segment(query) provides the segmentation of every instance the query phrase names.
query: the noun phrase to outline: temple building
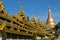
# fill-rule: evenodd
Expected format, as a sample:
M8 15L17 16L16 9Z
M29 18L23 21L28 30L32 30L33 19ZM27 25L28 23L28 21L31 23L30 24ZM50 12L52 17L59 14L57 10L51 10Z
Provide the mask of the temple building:
M3 2L0 1L0 40L5 40L3 39L10 40L32 40L33 36L34 38L34 34L35 34L40 37L42 36L46 36L50 37L53 36L53 31L55 31L51 28L55 26L55 22L52 16L51 10L49 6L48 10L48 14L47 23L43 23L41 19L40 20L40 16L39 15L38 20L35 20L34 14L32 14L32 18L30 19L27 17L22 7L22 5L20 5L20 9L18 13L16 14L18 15L14 15L12 16L7 13L3 5Z

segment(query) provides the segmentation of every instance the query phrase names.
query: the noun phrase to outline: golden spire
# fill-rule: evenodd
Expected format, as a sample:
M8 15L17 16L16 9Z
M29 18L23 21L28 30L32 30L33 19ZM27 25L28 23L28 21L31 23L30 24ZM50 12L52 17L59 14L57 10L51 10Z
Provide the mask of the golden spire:
M22 0L20 0L20 9L18 13L19 20L20 19L27 19L27 17L23 9L22 8Z
M22 0L20 0L20 10L22 10Z
M31 21L35 22L34 13L33 11Z
M24 12L22 8L22 0L20 0L20 9L18 15L22 15L20 14L24 15Z
M48 13L47 24L50 24L52 28L53 27L55 26L55 22L52 16L52 13L49 5L48 9Z
M40 25L41 23L40 16L38 16L37 24Z
M0 1L0 11L3 10L4 10L3 3L4 2Z
M49 6L48 9L48 17L51 18L52 18L52 13L50 8L50 4Z

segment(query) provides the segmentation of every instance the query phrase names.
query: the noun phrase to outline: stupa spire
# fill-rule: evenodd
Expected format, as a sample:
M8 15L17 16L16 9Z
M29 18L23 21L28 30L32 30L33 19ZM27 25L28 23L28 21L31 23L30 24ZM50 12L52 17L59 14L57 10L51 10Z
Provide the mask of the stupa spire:
M22 7L22 0L20 0L20 9L18 13L19 20L22 19L22 20L25 19L23 20L27 19L27 17Z
M55 22L52 16L52 11L51 13L50 4L48 8L48 13L47 24L50 24L52 28L53 27L55 26Z
M3 3L4 2L0 1L0 11L3 10L4 10Z
M32 12L32 16L31 21L34 21L35 23L34 12Z
M52 15L51 8L50 10L50 6L49 4L48 11L48 16L49 18L53 18Z
M37 24L40 25L41 23L40 16L38 16Z
M22 0L20 0L20 10L22 10Z

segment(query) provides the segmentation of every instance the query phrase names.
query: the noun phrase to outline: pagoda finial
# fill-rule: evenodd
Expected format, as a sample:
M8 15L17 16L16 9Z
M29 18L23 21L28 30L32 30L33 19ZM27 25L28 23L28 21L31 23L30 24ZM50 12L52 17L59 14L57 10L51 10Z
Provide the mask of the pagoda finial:
M40 14L38 14L38 19L40 19Z
M32 12L32 17L34 20L34 12Z
M31 21L34 21L35 23L34 12L32 12L32 17Z
M32 12L32 16L34 16L34 12Z
M5 9L3 5L3 3L4 2L0 1L0 11Z
M40 16L38 16L38 19L40 19Z
M40 25L41 23L40 16L38 16L37 24Z
M40 20L40 16L38 16L38 20Z
M22 10L22 0L20 0L20 10Z
M52 13L50 8L50 4L48 7L48 17L52 18L50 17L52 17Z

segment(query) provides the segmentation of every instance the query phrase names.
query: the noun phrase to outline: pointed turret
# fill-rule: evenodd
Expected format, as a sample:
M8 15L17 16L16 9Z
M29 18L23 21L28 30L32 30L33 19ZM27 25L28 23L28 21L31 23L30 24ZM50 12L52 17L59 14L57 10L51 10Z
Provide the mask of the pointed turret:
M23 10L22 5L22 0L20 2L20 10Z
M20 11L18 12L18 16L21 21L21 17L23 21L24 18L24 20L27 19L27 16L26 16L22 7L22 0L20 3Z
M8 14L5 10L5 8L3 4L3 2L4 1L0 0L0 14L3 14L8 15Z
M34 13L32 13L32 16L31 20L32 22L36 22L34 17Z
M48 13L47 24L49 24L53 29L55 25L55 22L52 16L52 13L49 5L48 9Z
M0 12L4 10L3 3L4 2L0 1Z
M40 15L39 17L38 15L37 25L41 25Z
M34 15L34 11L32 14L32 19L31 17L30 23L34 25L36 28L37 26L36 25L36 21Z

